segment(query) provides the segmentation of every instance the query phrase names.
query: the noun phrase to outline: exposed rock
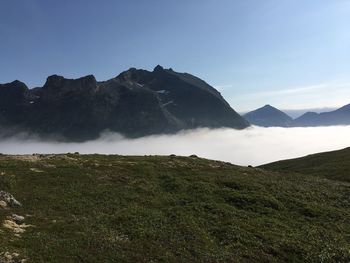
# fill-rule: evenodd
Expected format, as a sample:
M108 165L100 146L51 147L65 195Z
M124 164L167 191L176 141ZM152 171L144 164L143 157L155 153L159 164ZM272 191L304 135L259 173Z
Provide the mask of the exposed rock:
M11 155L12 160L13 159L17 159L23 161L33 162L37 162L41 160L40 156L37 154L33 154L31 155Z
M24 222L25 218L25 217L15 214L12 214L11 219L16 222L16 223L20 225L21 224Z
M0 201L2 201L6 202L6 204L13 207L14 206L21 206L21 203L14 198L10 193L4 191L0 191Z
M154 68L154 72L160 72L164 70L164 68L162 66L158 65Z
M37 168L30 168L30 171L38 173L42 173L43 171Z
M7 208L7 203L5 201L1 200L0 201L0 208L7 209L8 207Z
M23 223L19 224L17 224L14 220L10 219L5 219L3 223L3 227L11 230L16 234L20 234L24 233L26 228L31 227L33 226L31 225L27 225Z
M3 225L3 227L11 230L16 234L20 234L25 232L25 230L23 226L19 225L14 221L10 220L4 220Z
M27 259L21 259L19 253L15 253L5 252L0 254L0 263L23 263L27 262Z

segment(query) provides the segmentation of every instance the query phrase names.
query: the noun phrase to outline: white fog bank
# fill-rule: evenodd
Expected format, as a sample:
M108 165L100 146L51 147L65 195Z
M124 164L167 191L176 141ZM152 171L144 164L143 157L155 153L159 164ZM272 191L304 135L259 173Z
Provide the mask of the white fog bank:
M252 127L244 130L222 129L201 129L181 132L175 135L168 135L152 136L135 139L126 139L115 133L105 133L97 140L80 143L64 143L41 141L38 139L25 139L13 138L0 141L0 153L11 154L54 153L79 152L86 154L90 153L111 154L134 155L167 155L172 154L188 156L188 155L195 154L201 157L225 161L240 165L258 165L283 159L293 158L319 152L341 149L350 146L350 126L335 126L331 127L301 128L268 128Z

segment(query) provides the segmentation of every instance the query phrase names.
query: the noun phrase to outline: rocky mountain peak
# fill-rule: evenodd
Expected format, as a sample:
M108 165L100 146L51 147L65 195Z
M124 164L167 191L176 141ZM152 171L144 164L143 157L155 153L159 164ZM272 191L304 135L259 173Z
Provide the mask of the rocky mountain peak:
M134 76L138 70L135 68L133 67L119 74L116 78L123 81L128 81L132 80Z
M112 79L98 83L92 74L78 79L68 79L58 75L50 75L42 88L31 89L14 96L0 88L0 105L7 110L0 119L0 126L5 123L9 128L15 127L45 135L56 134L70 140L84 140L97 138L102 131L107 130L118 132L129 137L135 137L153 134L172 133L181 130L202 127L216 128L223 127L242 129L249 126L248 122L235 112L216 90L202 80L189 74L166 70L158 64L152 72L146 70L131 68Z
M44 85L44 87L57 87L61 86L62 80L63 82L65 78L62 76L56 75L52 75L48 77L47 78L47 79Z
M89 75L76 79L68 79L58 75L52 75L47 78L46 82L43 87L46 90L82 90L87 89L87 90L96 88L97 82L94 76L93 75Z
M164 71L164 68L162 66L158 65L154 68L153 72L160 72Z

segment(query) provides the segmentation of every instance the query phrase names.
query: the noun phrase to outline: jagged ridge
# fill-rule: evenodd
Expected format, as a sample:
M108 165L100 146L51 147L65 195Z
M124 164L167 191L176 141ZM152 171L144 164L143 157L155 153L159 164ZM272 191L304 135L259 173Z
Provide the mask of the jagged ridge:
M158 65L153 72L132 68L107 81L99 82L91 75L76 79L69 79L55 75L48 77L44 86L30 90L24 83L17 81L11 83L0 85L0 125L14 132L23 130L37 133L43 135L56 135L67 140L85 140L97 138L104 129L119 132L126 136L135 137L163 133L172 133L180 130L201 127L208 127L212 128L227 127L241 129L249 126L248 122L233 110L217 90L198 78L186 73L178 73L170 69L165 69Z

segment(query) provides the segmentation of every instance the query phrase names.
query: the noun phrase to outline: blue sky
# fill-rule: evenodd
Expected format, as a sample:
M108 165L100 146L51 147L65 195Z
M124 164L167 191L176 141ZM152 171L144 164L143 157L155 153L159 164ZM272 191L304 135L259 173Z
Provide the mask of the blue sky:
M181 0L174 1L166 0L101 0L97 1L83 0L33 0L29 1L13 0L0 0L0 83L10 82L16 79L23 80L29 87L42 86L48 75L57 74L73 78L93 73L98 80L106 80L131 67L143 68L151 70L157 64L172 68L177 71L193 73L219 89L235 110L242 111L253 109L268 103L281 108L310 108L328 106L340 106L350 102L350 1L344 0Z

